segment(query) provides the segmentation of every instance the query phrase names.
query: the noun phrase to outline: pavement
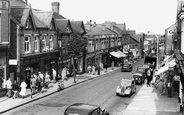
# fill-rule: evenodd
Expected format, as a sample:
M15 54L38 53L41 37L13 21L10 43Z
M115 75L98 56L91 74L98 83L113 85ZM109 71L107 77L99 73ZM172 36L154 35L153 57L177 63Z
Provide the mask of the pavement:
M148 87L144 84L138 92L135 93L137 94L133 97L132 101L122 113L122 115L179 115L179 105L177 95L178 94L174 93L173 94L172 98L168 98L167 95L168 94L160 95L159 96L158 90L152 87ZM48 89L44 89L43 87L42 93L38 93L34 95L32 99L30 97L30 91L31 90L27 89L27 96L23 99L19 98L15 99L5 97L1 97L0 100L0 114L2 114L8 111L12 110L21 106L37 100L48 96L52 94L57 93L58 83L55 83L53 82L49 84L49 88ZM77 75L76 78L77 78L77 82L75 83L73 82L73 78L69 78L67 81L63 81L63 83L65 87L64 89L71 87L80 83L84 82L88 80L91 80L97 77L101 77L112 72L120 69L120 67L114 67L114 69L113 71L111 67L109 69L108 67L108 72L105 72L105 70L102 70L100 74L102 75L90 75L87 73L81 75ZM134 63L141 63L144 61L142 60L139 61Z

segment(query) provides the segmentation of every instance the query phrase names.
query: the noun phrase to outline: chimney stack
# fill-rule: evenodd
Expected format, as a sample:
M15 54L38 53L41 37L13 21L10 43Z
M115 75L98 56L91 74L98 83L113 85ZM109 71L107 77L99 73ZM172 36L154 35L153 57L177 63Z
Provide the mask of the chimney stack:
M52 12L55 12L59 14L59 11L60 3L56 1L57 2L53 2L51 3L52 7Z

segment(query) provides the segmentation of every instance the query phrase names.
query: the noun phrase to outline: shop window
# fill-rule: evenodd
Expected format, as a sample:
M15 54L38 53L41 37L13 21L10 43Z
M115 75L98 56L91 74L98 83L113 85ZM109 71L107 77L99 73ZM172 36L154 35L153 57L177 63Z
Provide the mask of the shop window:
M4 74L4 69L2 69L4 68L0 69L0 89L3 88L3 84Z
M25 53L30 53L30 36L26 36L24 42L24 49Z

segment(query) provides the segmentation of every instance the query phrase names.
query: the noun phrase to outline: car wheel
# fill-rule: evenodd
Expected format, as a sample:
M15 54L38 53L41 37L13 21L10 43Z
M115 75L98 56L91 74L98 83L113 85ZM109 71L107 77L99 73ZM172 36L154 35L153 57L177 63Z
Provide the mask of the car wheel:
M130 98L132 95L132 90L128 96Z
M116 96L119 96L119 93L116 93Z

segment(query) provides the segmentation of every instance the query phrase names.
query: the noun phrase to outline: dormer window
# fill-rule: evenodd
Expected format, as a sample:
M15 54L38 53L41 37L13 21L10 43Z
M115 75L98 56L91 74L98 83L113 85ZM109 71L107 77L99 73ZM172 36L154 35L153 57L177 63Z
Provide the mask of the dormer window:
M28 16L25 26L26 29L31 29L32 27L31 18L29 17Z
M70 31L72 30L68 27L67 26L65 32L68 33L72 32Z

